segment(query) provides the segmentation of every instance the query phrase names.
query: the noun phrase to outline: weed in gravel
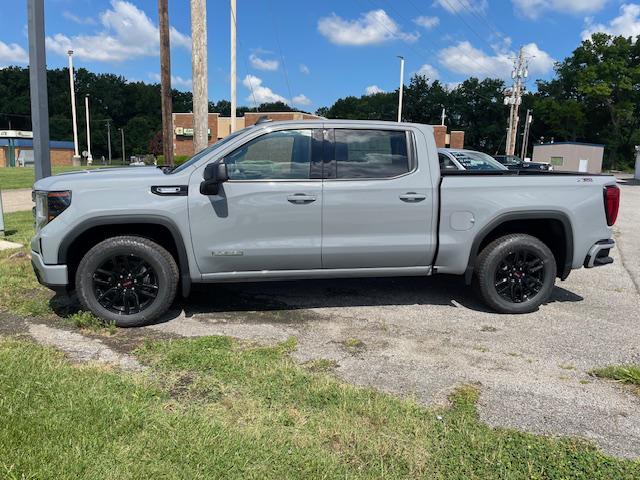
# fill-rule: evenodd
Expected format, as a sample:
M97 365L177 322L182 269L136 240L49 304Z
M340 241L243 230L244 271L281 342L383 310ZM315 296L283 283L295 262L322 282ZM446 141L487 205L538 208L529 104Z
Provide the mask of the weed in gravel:
M112 335L116 333L117 329L114 321L107 322L99 318L90 312L84 311L79 311L67 317L75 326L81 329L86 329L95 332L103 331Z
M618 381L622 383L640 386L640 365L630 364L626 365L614 365L592 370L590 374L597 377L610 379Z
M366 348L365 343L361 340L357 338L349 338L342 342L343 347L352 355L356 355L363 352Z

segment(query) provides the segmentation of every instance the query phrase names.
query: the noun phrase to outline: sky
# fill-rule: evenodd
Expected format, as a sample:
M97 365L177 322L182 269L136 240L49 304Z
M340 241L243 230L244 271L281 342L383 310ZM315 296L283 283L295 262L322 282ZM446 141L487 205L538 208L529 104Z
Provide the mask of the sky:
M309 112L330 105L340 97L395 90L399 83L399 54L405 58L405 83L416 72L453 87L470 76L510 79L513 60L522 45L529 62L528 88L535 88L535 80L552 78L554 63L569 55L581 41L595 31L631 36L640 35L640 3L615 0L237 0L237 43L238 104L250 106L261 102L282 101ZM156 0L45 0L45 27L47 39L47 63L49 68L67 67L67 49L74 49L74 65L94 71L119 74L131 81L159 82L159 48ZM227 0L208 0L207 7L209 98L214 101L229 98L230 18ZM3 2L0 8L0 69L9 65L28 66L26 0ZM172 86L180 90L191 90L190 2L186 0L169 0L169 17L171 26Z

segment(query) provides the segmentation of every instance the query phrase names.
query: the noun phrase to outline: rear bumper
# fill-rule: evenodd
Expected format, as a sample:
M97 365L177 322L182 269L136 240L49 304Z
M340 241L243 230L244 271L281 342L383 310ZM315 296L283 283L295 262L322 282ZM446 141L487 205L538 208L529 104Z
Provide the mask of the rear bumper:
M597 242L592 246L584 260L584 268L591 268L611 264L614 260L609 256L610 250L615 247L615 241L612 239L605 239Z
M68 271L66 265L46 265L43 260L40 254L32 250L31 253L31 260L32 266L39 283L55 291L61 291L66 290L68 283Z

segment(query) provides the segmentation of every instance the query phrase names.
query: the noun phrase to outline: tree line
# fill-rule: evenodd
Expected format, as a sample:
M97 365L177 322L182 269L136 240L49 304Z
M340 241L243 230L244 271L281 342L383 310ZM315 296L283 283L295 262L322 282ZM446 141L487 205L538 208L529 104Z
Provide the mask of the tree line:
M526 109L533 109L534 115L530 137L532 141L576 141L605 144L605 168L630 168L634 160L634 146L640 143L640 42L631 38L597 33L585 40L564 60L556 64L554 78L547 81L537 80L535 92L528 92L523 96L520 117L524 118ZM160 153L161 133L160 85L128 81L120 76L112 74L96 74L81 68L76 71L76 91L78 103L78 125L80 145L86 145L83 99L86 94L90 96L93 157L107 154L107 138L106 121L111 123L114 158L120 153L119 139L114 133L119 127L125 130L126 150L132 154ZM505 85L504 80L469 78L454 88L415 74L405 89L403 120L420 123L439 124L443 106L447 111L446 124L450 130L465 130L465 146L492 154L504 152L508 107L503 104ZM10 67L0 70L0 128L30 129L28 68ZM332 106L319 108L316 113L329 118L396 120L398 90L392 92L340 98ZM48 70L48 83L51 138L57 140L72 140L72 133L68 73L66 69ZM192 110L192 93L173 90L173 112L188 112ZM230 116L230 102L226 100L209 103L209 111ZM259 105L258 111L292 111L288 105L280 102ZM238 109L239 116L253 109L245 106Z

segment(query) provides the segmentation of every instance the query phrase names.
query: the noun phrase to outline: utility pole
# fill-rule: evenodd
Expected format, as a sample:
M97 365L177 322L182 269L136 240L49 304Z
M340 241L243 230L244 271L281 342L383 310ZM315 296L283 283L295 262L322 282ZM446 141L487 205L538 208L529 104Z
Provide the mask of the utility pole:
M208 100L207 85L208 81L207 56L206 4L206 0L191 0L192 60L193 106L194 135L193 139L195 154L206 148L208 144Z
M400 60L400 82L399 89L398 110L398 114L397 121L400 122L402 121L402 115L403 93L403 88L404 66L404 56L397 56Z
M121 139L122 159L122 165L125 165L125 156L126 158L125 151L125 140L123 127L118 129L120 131L121 135Z
M230 58L230 72L231 94L231 110L230 115L231 129L231 133L236 132L236 113L237 105L236 82L236 4L236 0L230 0Z
M528 148L528 142L530 130L530 126L533 119L532 115L533 111L527 108L527 114L526 112L524 131L521 152L521 159L524 161L526 157Z
M166 165L173 166L173 139L172 112L170 52L170 40L168 10L168 0L158 0L160 48L161 80L162 132L163 130L163 151Z
M523 48L521 47L512 73L513 83L511 90L507 92L504 102L505 105L510 105L509 124L507 132L507 139L505 151L506 155L514 155L517 137L518 123L519 119L518 112L522 99L523 85L525 80L528 75L528 66L525 61Z
M85 97L85 102L86 122L87 144L87 165L92 165L93 160L91 150L91 141L90 124L89 101L89 96L88 93Z
M108 119L106 122L108 138L108 164L111 165L112 159L111 140L110 126L110 122Z
M44 15L44 0L28 0L28 28L29 62L30 92L35 176L36 181L51 175L50 148L48 100L45 43Z
M76 107L75 88L74 70L72 57L73 55L73 50L68 50L68 63L70 87L70 91L72 115L72 121L74 148L73 165L77 166L80 165L80 160L78 140Z
M441 119L441 125L443 126L445 125L446 111L446 110L443 106L442 110Z

